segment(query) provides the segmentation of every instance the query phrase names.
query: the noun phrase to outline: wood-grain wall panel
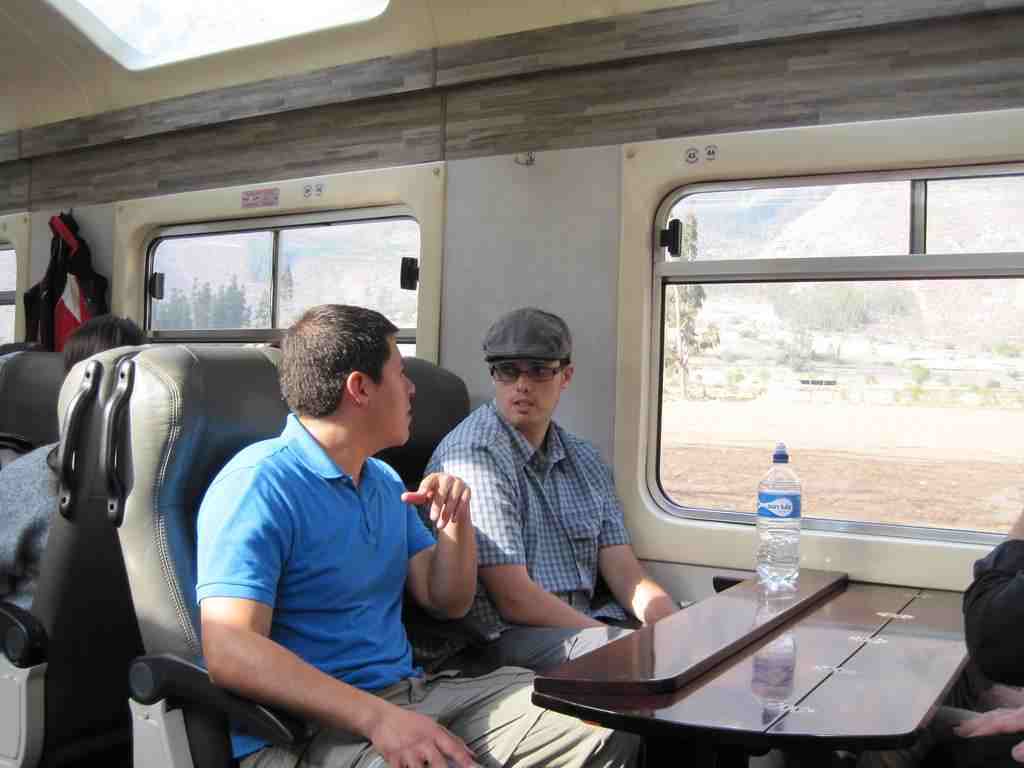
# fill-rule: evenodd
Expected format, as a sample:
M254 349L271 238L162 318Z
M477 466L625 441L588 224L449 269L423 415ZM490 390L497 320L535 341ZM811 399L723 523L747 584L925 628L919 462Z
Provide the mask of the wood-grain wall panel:
M22 161L0 164L0 214L27 210L29 204L30 163Z
M452 159L523 151L601 145L705 133L1024 107L1024 13L1010 13L910 26L668 56L565 73L528 76L451 90L447 98L446 157Z
M19 159L19 132L15 132L0 133L0 163L8 162Z
M104 202L203 189L397 165L434 161L441 159L441 95L421 94L376 100L362 104L344 104L287 113L65 153L32 160L32 209Z
M379 58L298 75L264 80L25 129L21 138L20 158L29 158L247 118L429 88L436 85L467 84L561 68L597 65L667 54L806 36L1024 8L1023 0L755 0L712 0L704 3L588 21Z
M425 50L324 69L308 73L218 89L134 107L23 130L21 156L27 158L247 118L430 88L433 84L434 64L432 50Z
M863 29L871 27L969 15L1021 7L1021 2L1006 0L845 0L715 0L709 2L511 34L437 49L437 84L452 85L568 67L575 67L706 48L739 45L802 36Z
M561 72L506 78L487 83L293 111L35 158L28 162L0 164L0 201L6 210L93 203L392 165L535 150L604 145L693 134L1024 107L1024 11L1000 14L671 55Z

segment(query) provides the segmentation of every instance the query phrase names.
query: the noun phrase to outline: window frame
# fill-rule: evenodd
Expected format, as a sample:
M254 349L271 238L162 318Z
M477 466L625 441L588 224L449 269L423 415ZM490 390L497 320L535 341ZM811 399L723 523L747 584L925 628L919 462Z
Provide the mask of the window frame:
M685 506L674 502L663 489L661 478L661 425L663 406L665 286L677 284L792 283L800 282L887 281L935 279L969 279L1024 278L1024 252L937 254L926 253L927 219L927 181L1018 176L1024 177L1024 162L993 165L830 174L715 182L701 182L675 187L665 196L655 212L652 234L651 332L650 383L647 434L647 458L644 477L649 495L661 512L682 519L750 525L756 524L755 514ZM683 199L701 193L841 185L884 181L909 181L910 188L909 254L894 256L844 256L807 258L689 261L679 258L668 261L658 235L667 225L672 209ZM851 534L971 544L994 545L1004 538L998 533L899 524L833 520L809 517L802 520L805 529L837 534Z
M286 328L248 329L159 330L152 329L153 299L149 291L149 284L154 271L154 260L158 246L163 241L180 237L227 234L236 234L268 231L272 233L272 323L276 320L278 307L277 286L280 232L284 230L352 223L370 223L380 221L409 220L415 222L421 233L420 251L416 259L422 260L422 225L407 205L390 205L307 213L173 225L157 228L144 242L145 259L144 294L144 327L149 339L156 343L232 342L237 343L277 343L283 338ZM398 329L397 343L416 345L417 327Z

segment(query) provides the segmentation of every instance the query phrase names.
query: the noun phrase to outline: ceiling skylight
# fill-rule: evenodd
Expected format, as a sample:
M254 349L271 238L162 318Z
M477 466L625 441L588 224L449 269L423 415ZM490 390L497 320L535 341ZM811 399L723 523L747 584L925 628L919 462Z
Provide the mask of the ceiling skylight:
M127 69L140 70L325 29L372 19L384 12L390 0L248 0L242 3L223 0L47 0L97 45Z

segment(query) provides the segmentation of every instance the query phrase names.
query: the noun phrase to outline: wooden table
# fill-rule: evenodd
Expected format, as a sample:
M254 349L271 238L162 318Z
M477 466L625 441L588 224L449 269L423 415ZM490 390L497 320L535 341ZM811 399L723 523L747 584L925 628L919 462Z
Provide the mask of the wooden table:
M915 742L966 663L960 593L847 582L845 574L802 570L799 592L780 607L764 610L764 593L754 581L746 581L662 621L537 677L532 701L541 706L614 728L645 735L651 743L671 745L681 763L680 738L715 745L720 752L719 764L745 762L746 756L779 747L813 763L835 748L853 751L906 747ZM778 667L780 647L793 649L782 663L791 668L791 686L783 669L785 702L765 705L763 681L766 661Z

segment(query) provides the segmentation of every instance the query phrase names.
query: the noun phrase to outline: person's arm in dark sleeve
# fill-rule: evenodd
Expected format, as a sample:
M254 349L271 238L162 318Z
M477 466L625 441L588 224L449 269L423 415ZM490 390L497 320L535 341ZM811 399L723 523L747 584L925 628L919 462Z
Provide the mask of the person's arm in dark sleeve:
M967 644L972 658L985 675L994 681L1012 685L1024 685L1024 657L1020 639L1024 634L1024 512L1010 531L1007 540L998 546L987 556L975 564L973 582L964 595L965 630Z

